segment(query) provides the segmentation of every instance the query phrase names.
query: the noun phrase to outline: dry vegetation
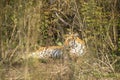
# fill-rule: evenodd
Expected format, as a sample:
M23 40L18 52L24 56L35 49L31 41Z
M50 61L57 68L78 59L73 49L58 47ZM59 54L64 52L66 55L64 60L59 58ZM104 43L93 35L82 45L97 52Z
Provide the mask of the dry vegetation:
M0 0L0 80L119 80L120 78L120 38L119 34L120 26L120 1L118 0ZM21 55L27 56L31 52L36 50L40 46L62 45L64 41L65 35L70 32L75 32L79 33L80 38L85 41L87 49L87 53L85 55L78 57L68 55L70 54L65 50L64 53L69 57L60 59L28 59L22 60L20 59Z

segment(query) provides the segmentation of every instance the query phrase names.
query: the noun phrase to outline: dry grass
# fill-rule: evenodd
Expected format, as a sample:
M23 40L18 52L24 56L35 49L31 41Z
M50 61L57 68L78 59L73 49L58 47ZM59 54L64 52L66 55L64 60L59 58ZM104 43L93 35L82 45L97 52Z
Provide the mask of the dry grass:
M86 54L84 55L79 57L75 60L76 59L71 59L70 56L68 58L62 59L32 59L28 59L27 74L27 78L25 78L26 65L24 60L20 64L16 63L10 66L1 65L0 71L0 75L2 80L119 80L120 76L120 74L114 72L109 68L111 67L101 65L98 59L96 59L92 56L88 54Z
M117 22L117 11L115 6L117 0L110 0L107 4L107 0L104 3L104 0L99 1L97 0L55 0L49 4L44 1L53 1L51 0L28 0L24 1L20 0L0 0L0 11L1 9L0 16L0 80L119 80L120 78L120 67L119 69L120 58L113 53L117 48L117 34L116 30ZM67 33L75 31L80 33L82 38L84 39L86 44L89 49L85 55L78 57L70 55L65 52L68 57L61 59L28 59L23 61L19 59L21 55L25 56L30 52L36 49L40 45L50 45L62 43L63 39L62 39L65 34L63 32ZM106 10L106 5L108 6ZM118 66L116 69L116 64Z

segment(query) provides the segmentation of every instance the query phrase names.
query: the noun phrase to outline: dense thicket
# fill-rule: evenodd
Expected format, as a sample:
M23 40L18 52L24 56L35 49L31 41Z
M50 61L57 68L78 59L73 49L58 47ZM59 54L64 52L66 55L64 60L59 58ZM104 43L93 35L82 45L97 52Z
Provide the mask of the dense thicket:
M0 46L1 44L0 53L0 58L5 62L11 62L11 63L17 60L15 56L18 56L22 54L26 54L32 49L34 49L41 45L41 46L56 45L61 45L64 39L64 35L70 33L75 32L79 33L81 39L85 41L87 46L92 53L91 54L96 56L97 58L101 59L108 64L112 64L116 63L115 61L119 54L120 50L120 32L120 14L119 16L120 10L120 1L118 0L0 0ZM119 64L120 60L116 62ZM107 57L104 55L108 55Z

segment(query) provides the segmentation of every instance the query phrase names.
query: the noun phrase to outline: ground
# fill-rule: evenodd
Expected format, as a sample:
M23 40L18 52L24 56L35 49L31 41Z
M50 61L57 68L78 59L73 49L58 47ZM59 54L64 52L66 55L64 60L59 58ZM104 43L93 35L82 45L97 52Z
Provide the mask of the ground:
M119 80L120 78L120 74L113 71L108 67L101 67L97 61L98 60L92 57L93 56L89 56L83 55L85 56L75 57L77 56L72 57L70 56L65 58L59 59L28 59L28 62L25 61L27 60L22 61L18 63L13 64L9 66L7 65L1 65L0 72L1 79L0 80L32 80Z

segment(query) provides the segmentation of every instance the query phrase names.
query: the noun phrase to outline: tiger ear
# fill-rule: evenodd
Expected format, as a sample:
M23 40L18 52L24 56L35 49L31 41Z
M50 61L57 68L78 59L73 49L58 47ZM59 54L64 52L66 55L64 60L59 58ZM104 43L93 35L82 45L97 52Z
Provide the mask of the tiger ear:
M68 38L69 37L79 37L79 34L77 33L71 33L64 35L64 39Z
M63 39L64 37L65 41L68 36L68 34L64 34L66 35L63 35Z
M67 34L66 34L63 36L64 38L65 39L71 36L73 34L69 33Z
M75 37L79 37L79 34L77 33L74 34Z
M70 31L68 35L70 36L77 37L80 35L76 32L77 33L71 32Z

